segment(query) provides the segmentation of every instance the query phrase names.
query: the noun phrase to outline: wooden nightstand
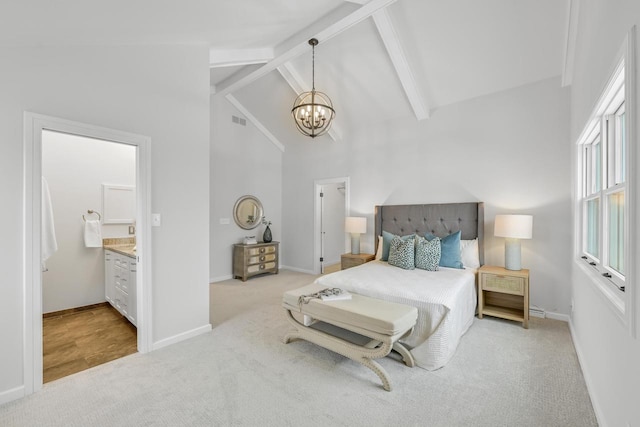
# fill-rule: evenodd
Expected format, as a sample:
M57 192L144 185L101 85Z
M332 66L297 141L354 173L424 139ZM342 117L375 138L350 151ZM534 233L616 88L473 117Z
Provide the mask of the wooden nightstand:
M483 315L487 315L522 322L524 328L528 328L529 316L529 269L524 269L517 271L508 270L502 267L484 265L478 271L478 317L482 319Z
M355 255L350 253L341 255L341 269L343 270L360 265L373 260L376 256L373 254L369 254L363 253Z

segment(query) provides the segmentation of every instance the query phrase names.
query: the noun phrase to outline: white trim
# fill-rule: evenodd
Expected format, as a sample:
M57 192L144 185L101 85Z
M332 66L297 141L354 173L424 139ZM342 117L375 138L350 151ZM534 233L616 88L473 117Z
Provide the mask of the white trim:
M233 279L233 275L223 275L225 276L220 276L208 279L210 284L213 283L220 282L228 280Z
M556 320L563 321L569 323L571 320L570 316L566 314L562 313L546 312L546 318Z
M41 216L42 130L49 130L137 146L136 180L137 194L137 249L138 259L137 278L138 330L138 351L142 353L150 351L153 321L151 289L151 267L152 263L151 250L150 216L151 182L151 141L149 137L33 113L24 112L24 218L23 229L24 251L23 255L24 267L23 277L24 307L24 326L23 330L24 352L24 395L31 394L41 389L43 384L42 371L42 291L40 227Z
M241 66L255 64L265 63L274 58L274 49L269 47L268 48L248 49L219 49L211 48L209 51L209 60L210 68L237 66Z
M382 9L373 14L373 19L403 88L406 96L412 108L417 120L429 119L430 115L428 104L421 94L419 90L401 43L390 16L386 9Z
M268 139L282 152L284 152L285 148L283 144L254 116L231 94L228 94L224 97L242 114Z
M24 386L20 386L15 388L4 391L0 393L0 405L16 400L20 399L26 395Z
M292 63L288 62L276 68L281 75L297 95L310 90L304 83L303 79L291 64ZM341 140L341 133L338 126L334 122L328 132L328 135L335 141Z
M212 330L212 324L207 324L202 326L158 341L153 344L152 349L154 351L168 346L197 336L208 332Z
M562 67L562 77L561 86L564 87L571 85L573 76L575 60L575 50L578 34L579 8L579 0L568 0L567 5L567 16L565 38Z
M313 201L314 199L314 232L313 236L314 246L314 250L313 271L309 274L321 274L321 267L319 259L321 254L321 239L319 238L321 230L321 215L319 199L319 193L322 185L331 184L335 184L344 182L345 186L345 209L344 216L346 217L350 215L350 177L338 177L333 178L314 180Z
M281 266L280 269L284 269L296 272L312 275L318 275L314 271L303 269L295 267L287 266Z
M570 317L569 324L569 328L572 339L578 360L585 382L589 396L590 396L597 422L599 426L607 426L603 423L605 418L603 412L597 399L595 400L596 394L592 391L596 389L594 381L590 372L587 368L587 366L584 362L583 352L580 346L580 341L577 339L573 321Z
M293 36L273 49L276 54L274 58L264 65L256 70L246 75L238 76L232 76L217 85L216 90L218 94L226 95L248 85L271 72L281 65L303 54L308 52L309 48L308 42L309 36L313 36L323 43L353 26L368 18L376 12L396 2L398 0L372 0L367 3L353 12L333 23L333 17L330 12L324 19L330 21L320 30L312 31L308 28L303 29L300 33Z
M630 119L626 121L627 156L626 161L627 181L625 195L625 204L629 207L626 213L629 230L634 230L637 236L639 226L640 208L636 201L636 196L640 190L636 163L638 138L637 118L637 96L638 92L636 68L637 58L636 59L637 33L635 24L630 30L627 36L625 66L625 114ZM637 239L628 239L631 241L625 242L627 253L626 266L627 270L626 275L627 285L625 289L627 296L627 319L629 323L629 334L636 339L638 335L638 319L640 308L640 300L636 301L640 293L638 275L638 257L640 253L640 244Z

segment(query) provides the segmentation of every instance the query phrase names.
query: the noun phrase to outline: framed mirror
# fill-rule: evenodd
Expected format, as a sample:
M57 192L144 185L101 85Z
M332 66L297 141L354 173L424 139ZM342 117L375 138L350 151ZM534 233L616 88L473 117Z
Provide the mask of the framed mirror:
M233 212L235 222L240 227L247 230L256 228L261 222L263 215L263 207L260 201L255 196L246 195L241 197L236 201Z

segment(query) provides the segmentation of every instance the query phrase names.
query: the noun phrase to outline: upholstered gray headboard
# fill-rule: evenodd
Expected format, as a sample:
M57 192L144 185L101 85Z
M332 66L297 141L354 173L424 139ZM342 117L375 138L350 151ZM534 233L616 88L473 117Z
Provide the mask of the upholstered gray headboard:
M423 235L428 232L442 238L461 229L461 239L468 240L478 238L479 257L480 265L484 265L484 207L482 202L470 202L468 203L430 204L412 205L384 205L375 207L375 236L380 236L383 230L398 235L405 235L413 233ZM376 237L375 244L377 250L378 239Z

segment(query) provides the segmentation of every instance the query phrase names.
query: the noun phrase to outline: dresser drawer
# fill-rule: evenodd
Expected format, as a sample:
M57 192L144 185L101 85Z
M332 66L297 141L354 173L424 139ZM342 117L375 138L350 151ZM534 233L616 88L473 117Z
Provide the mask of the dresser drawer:
M487 274L483 274L482 289L488 291L493 291L516 295L524 295L525 289L525 278L499 275L493 274Z
M274 269L276 266L275 262L266 262L268 263L263 263L259 264L251 265L247 267L247 272L250 273L254 273L262 271L268 271Z
M264 247L251 248L247 250L249 256L263 255L273 253L277 252L275 246L262 246Z
M269 254L265 254L257 256L253 256L248 259L248 264L257 264L263 262L273 261L277 258L276 257L275 253L271 253Z

